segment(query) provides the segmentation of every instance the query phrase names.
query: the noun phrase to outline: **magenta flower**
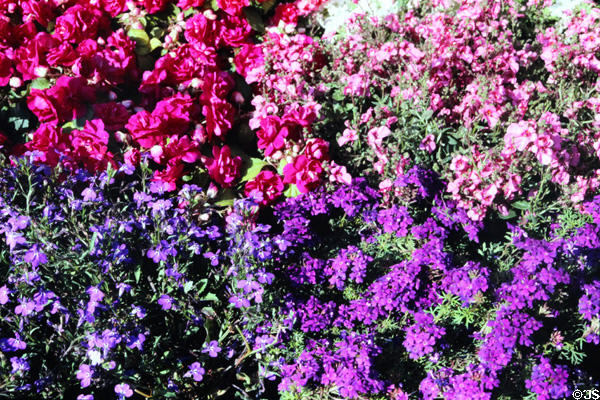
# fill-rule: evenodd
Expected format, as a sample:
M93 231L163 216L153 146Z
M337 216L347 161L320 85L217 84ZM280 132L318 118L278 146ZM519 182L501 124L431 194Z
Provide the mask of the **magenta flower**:
M116 385L115 384L114 390L117 395L118 395L120 400L131 397L133 394L133 392L128 384L124 383Z
M184 373L184 377L191 377L194 381L198 382L202 381L205 371L204 369L199 362L195 362L189 366L189 370L185 375Z

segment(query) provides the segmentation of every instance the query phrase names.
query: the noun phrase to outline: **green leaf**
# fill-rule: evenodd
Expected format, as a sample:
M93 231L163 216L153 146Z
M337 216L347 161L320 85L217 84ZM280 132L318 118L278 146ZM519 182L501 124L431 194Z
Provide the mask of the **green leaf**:
M516 216L516 214L514 210L510 210L510 212L506 215L504 215L500 214L499 217L504 220L512 219L512 218Z
M243 182L249 181L255 178L259 174L262 169L267 163L261 159L257 158L250 158L248 167L247 167L246 171L241 180Z
M262 16L260 12L257 8L252 7L248 7L243 10L243 12L246 18L252 29L259 33L264 33L265 29L264 22Z
M233 205L235 198L234 192L230 189L225 189L219 194L214 204L218 206L228 207Z
M187 294L193 287L194 286L194 282L190 281L187 281L183 286L184 293Z
M128 31L128 36L136 42L136 47L135 52L139 55L145 55L151 52L150 39L148 35L145 30L141 29L132 29Z
M285 159L282 159L279 164L277 170L277 171L279 175L283 175L283 171L285 167L288 163Z
M135 278L136 284L139 283L141 275L141 268L137 268L134 272L134 276Z
M219 301L219 299L217 295L213 293L208 293L204 296L203 296L201 300L204 301L208 301L215 302Z
M261 9L262 7L263 13L267 13L270 9L274 7L277 2L276 0L267 0L260 4Z
M43 89L47 89L51 87L51 86L50 82L45 78L41 77L32 81L30 85L30 89L38 89L42 90Z
M512 207L521 210L526 210L530 209L530 203L526 201L522 200L520 201L519 201L512 203Z
M162 42L159 39L155 38L151 38L149 42L150 51L154 51L156 49L163 46Z
M299 196L301 193L297 187L296 184L291 184L284 192L285 197L292 198Z

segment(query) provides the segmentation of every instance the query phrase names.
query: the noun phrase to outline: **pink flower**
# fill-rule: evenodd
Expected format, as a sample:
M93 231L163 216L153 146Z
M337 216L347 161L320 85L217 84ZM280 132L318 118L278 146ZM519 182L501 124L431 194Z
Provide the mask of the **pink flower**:
M234 158L231 157L231 149L226 145L221 148L217 146L213 146L213 159L209 158L205 163L211 178L225 188L232 186L236 178L238 177L242 160L239 156Z
M316 160L321 161L328 159L328 155L329 143L319 138L313 139L308 139L304 153L305 155Z
M358 138L357 131L348 127L343 132L341 137L337 139L338 145L341 146L345 145L347 143L356 141Z
M235 109L230 103L216 97L212 97L207 105L204 105L202 111L206 118L206 129L210 139L213 135L223 139L225 135L232 127L235 116Z
M125 152L124 157L125 164L135 167L140 163L140 151L134 148L132 148Z
M458 155L453 158L450 165L450 169L455 172L455 173L460 174L464 172L470 167L470 163L467 157L462 155Z
M142 147L148 149L157 144L161 144L164 139L164 136L161 130L161 119L145 110L143 110L130 117L126 127L129 131L134 141L135 141Z
M517 123L513 123L507 128L507 132L504 137L505 147L512 148L513 146L516 151L524 151L530 144L536 140L537 135L535 125L529 121L521 121Z
M87 169L91 171L105 170L109 162L114 165L113 156L108 150L109 133L105 130L103 121L99 119L95 119L90 121L86 121L84 128L81 130L74 130L71 134L71 141L73 149L72 156L75 161L82 162Z
M172 191L176 189L177 183L183 174L184 167L182 163L178 160L171 160L167 163L167 167L161 171L155 171L153 175L152 181L158 182L162 182L166 191Z
M231 15L241 15L242 9L250 5L249 0L217 0L217 4L222 10Z
M248 196L254 191L259 191L262 195L261 205L265 205L269 204L279 197L283 191L284 185L279 175L276 174L271 171L267 170L266 171L262 171L252 180L246 183L244 194Z
M291 163L287 164L284 168L284 183L289 183L296 184L300 193L308 193L309 191L317 186L320 180L320 175L323 170L320 163L317 160L311 159L304 155L300 155Z
M330 163L330 171L329 180L332 182L337 182L347 184L351 184L352 180L351 175L347 171L346 167L338 165L332 161Z
M435 138L433 134L429 134L425 136L425 137L421 142L419 149L427 151L428 153L432 153L436 148Z

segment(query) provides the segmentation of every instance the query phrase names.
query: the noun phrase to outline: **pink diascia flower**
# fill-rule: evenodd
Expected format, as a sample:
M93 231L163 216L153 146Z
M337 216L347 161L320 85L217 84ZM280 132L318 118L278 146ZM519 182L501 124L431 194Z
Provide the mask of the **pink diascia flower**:
M226 145L221 148L217 146L213 146L213 158L209 158L205 163L211 178L225 188L231 187L236 178L238 177L242 160L239 156L235 157L231 157L231 149Z
M266 205L270 203L280 196L284 189L284 185L279 175L278 175L271 171L268 170L262 171L252 180L248 182L245 187L245 195L249 196L251 192L257 191L262 194L262 199L261 204Z
M423 139L420 144L419 149L427 151L428 153L432 153L436 149L435 136L431 134L427 134Z

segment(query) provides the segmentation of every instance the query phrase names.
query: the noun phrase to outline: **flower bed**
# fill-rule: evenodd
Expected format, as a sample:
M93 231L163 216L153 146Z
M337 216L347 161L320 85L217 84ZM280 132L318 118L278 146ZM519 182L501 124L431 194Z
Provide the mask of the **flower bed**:
M305 0L219 0L62 2L30 0L0 4L0 331L0 397L91 400L108 398L255 399L563 399L577 390L593 392L600 382L595 362L600 342L600 79L600 7L581 1L569 15L560 1L451 0L352 2Z

